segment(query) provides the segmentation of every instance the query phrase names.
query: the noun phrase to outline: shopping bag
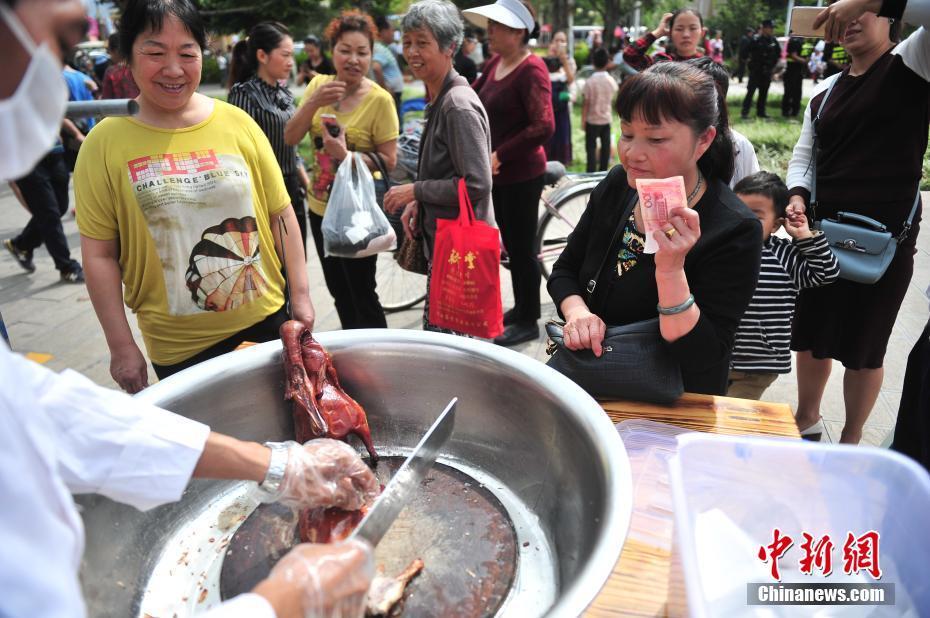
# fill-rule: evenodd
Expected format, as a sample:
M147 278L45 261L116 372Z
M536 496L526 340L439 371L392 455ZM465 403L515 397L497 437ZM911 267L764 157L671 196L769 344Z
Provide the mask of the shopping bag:
M464 180L460 180L458 188L459 198L459 215L457 219L439 219L432 257L432 272L430 281L429 322L433 325L484 338L493 338L503 333L503 318L500 287L500 255L498 230L481 221L476 221Z
M325 256L360 258L395 249L397 237L393 229L376 201L373 178L359 153L353 153L340 164L335 176L322 223Z

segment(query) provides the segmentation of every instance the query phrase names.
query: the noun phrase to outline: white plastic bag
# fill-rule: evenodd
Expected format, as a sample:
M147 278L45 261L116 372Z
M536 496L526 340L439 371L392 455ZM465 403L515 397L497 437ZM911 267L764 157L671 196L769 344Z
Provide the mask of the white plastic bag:
M360 258L395 249L397 244L396 234L376 201L373 178L360 153L353 153L340 164L335 177L322 223L325 256Z

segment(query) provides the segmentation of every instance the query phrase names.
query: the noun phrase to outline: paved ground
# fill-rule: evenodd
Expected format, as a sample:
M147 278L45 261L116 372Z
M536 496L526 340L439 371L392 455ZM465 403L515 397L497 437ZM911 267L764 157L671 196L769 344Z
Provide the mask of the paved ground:
M36 254L37 271L31 275L24 272L4 250L0 258L0 308L15 349L23 353L30 352L51 357L39 357L55 370L70 368L80 371L102 385L115 386L109 375L107 347L84 285L59 284L58 275L48 254L41 247ZM928 304L924 292L930 285L930 234L925 233L919 238L914 277L900 313L888 348L884 388L866 427L864 443L882 444L894 427L907 355L928 319ZM318 313L317 328L321 331L337 329L339 325L332 301L323 283L319 263L311 247L308 267L312 296ZM836 370L830 381L822 410L830 440L838 439L844 417L842 393L842 372ZM7 185L0 187L0 240L14 236L27 222L28 214L15 199ZM764 400L788 403L793 409L797 402L795 378L792 374L781 377L766 393ZM390 314L387 319L391 328L421 328L422 306L409 310ZM65 215L64 226L74 257L80 260L79 237L73 216ZM520 351L536 359L545 359L545 340L540 340L518 346ZM501 271L505 308L509 306L512 298L508 271ZM551 302L543 303L543 320L556 315ZM545 302L548 297L543 286L542 298ZM135 320L130 316L130 322L135 330Z

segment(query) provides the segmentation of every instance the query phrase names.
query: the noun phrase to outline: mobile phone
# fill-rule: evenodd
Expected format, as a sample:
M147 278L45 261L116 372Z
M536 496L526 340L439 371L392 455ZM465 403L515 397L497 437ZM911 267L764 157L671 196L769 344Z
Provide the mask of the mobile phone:
M826 35L823 26L815 30L813 24L818 15L826 9L826 7L794 7L791 12L790 35L811 38L821 38Z
M321 121L324 127L332 137L338 137L342 131L334 114L321 114Z

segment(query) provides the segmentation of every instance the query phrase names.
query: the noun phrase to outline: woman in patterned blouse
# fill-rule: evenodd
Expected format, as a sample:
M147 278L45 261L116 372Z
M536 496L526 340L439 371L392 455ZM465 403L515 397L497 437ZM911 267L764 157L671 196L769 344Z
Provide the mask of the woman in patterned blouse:
M285 182L298 222L303 246L306 246L306 226L305 183L301 181L296 146L289 146L284 140L284 127L295 112L293 96L285 84L294 65L294 45L288 30L284 25L274 22L263 22L253 27L249 33L245 62L234 62L233 84L227 102L244 110L253 118L269 139L284 177Z
M663 15L661 23L655 30L632 42L624 49L623 58L626 63L638 71L643 71L655 62L670 61L682 61L703 56L703 40L705 32L702 15L696 9L684 8ZM656 40L668 36L666 49L650 56L646 53Z

